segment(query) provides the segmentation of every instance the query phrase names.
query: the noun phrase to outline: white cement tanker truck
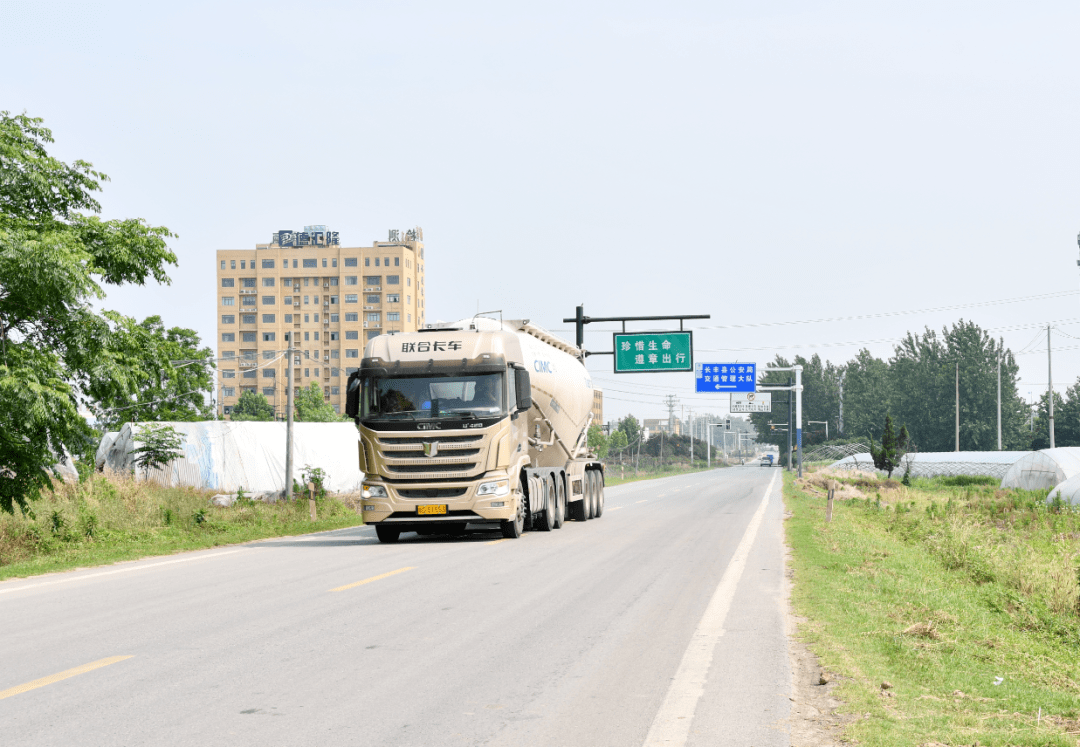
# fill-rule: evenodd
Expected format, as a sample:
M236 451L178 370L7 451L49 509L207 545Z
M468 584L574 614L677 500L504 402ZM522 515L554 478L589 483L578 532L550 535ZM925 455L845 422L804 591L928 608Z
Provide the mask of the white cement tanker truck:
M604 504L604 466L589 453L586 436L592 417L593 386L579 349L527 321L505 321L479 317L409 333L377 336L368 343L359 369L349 377L346 411L358 424L359 467L364 473L362 511L365 522L374 525L381 542L396 542L403 531L427 534L464 532L468 525L498 525L506 538L517 538L527 528L549 531L561 527L566 517L582 521L602 516Z

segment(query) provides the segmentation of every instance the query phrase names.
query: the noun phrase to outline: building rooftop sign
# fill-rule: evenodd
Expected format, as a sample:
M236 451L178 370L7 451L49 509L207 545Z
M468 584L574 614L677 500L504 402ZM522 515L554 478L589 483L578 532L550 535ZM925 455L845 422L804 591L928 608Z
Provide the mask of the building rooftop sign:
M273 234L273 243L283 247L322 246L339 246L339 235L337 231L327 231L324 226L307 226L304 231L297 232L291 229L281 230Z

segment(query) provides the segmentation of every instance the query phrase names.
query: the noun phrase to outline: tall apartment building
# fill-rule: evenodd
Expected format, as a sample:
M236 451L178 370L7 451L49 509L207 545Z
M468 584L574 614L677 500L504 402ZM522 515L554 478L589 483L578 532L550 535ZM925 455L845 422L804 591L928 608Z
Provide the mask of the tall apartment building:
M269 244L256 244L255 250L217 250L216 280L219 413L228 415L245 389L264 394L280 419L286 417L286 349L293 347L294 389L307 388L314 382L322 388L325 399L340 413L344 406L344 388L348 375L358 367L366 341L380 334L417 331L425 321L423 230L391 231L387 242L375 242L369 247L342 247L336 233L316 224L301 231L278 231Z

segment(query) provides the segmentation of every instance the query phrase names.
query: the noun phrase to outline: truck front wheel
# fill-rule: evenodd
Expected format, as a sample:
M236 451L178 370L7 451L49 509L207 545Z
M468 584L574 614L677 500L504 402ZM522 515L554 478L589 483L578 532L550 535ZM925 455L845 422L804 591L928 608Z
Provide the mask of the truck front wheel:
M399 542L398 541L402 530L389 526L385 526L381 524L376 524L376 532L380 542L390 544Z
M503 537L508 538L515 539L520 537L524 530L525 519L524 496L518 498L515 519L505 520L501 522L500 527Z

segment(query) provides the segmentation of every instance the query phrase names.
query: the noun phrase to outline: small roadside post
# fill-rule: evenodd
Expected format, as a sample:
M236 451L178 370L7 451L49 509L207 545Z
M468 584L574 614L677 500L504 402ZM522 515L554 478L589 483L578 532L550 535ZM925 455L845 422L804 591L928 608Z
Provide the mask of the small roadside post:
M309 482L307 486L309 491L309 506L310 518L312 522L317 521L316 513L315 492L315 486L314 482Z
M826 521L828 524L832 520L834 496L836 483L833 481L829 481L828 486L826 513Z

